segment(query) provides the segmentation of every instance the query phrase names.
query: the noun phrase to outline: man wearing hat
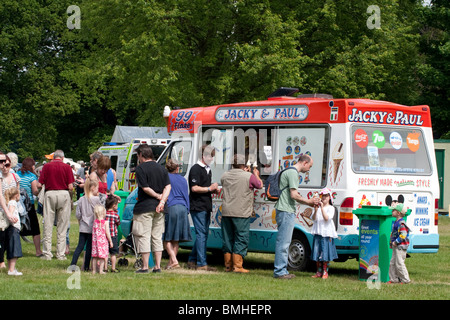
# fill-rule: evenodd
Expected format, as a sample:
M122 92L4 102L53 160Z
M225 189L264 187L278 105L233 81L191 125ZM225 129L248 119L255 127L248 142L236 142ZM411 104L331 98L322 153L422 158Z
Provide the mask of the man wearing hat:
M52 161L43 166L38 182L45 186L44 207L43 248L43 255L41 258L45 260L51 260L53 256L51 252L52 242L52 231L55 218L57 218L57 244L56 257L60 260L66 260L65 252L66 250L66 235L70 220L71 206L71 194L73 187L74 177L70 165L63 162L65 153L61 150L56 150L52 155Z
M392 250L392 257L390 262L389 275L390 280L389 283L409 283L410 281L409 274L405 264L406 255L409 244L409 233L410 229L408 228L404 219L403 218L405 215L407 210L406 206L402 203L393 202L390 208L392 211L392 215L396 220L393 225L390 240L390 246Z

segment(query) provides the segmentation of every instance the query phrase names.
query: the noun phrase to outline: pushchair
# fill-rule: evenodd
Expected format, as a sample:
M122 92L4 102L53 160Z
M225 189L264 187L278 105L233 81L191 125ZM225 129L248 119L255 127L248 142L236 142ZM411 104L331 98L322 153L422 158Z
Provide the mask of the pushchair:
M119 247L119 256L122 257L118 259L118 265L121 266L128 266L129 262L127 258L125 257L128 255L134 255L136 259L134 264L134 268L139 269L141 268L143 264L141 255L137 253L136 243L135 242L133 233L130 232L126 238L127 239L121 240Z

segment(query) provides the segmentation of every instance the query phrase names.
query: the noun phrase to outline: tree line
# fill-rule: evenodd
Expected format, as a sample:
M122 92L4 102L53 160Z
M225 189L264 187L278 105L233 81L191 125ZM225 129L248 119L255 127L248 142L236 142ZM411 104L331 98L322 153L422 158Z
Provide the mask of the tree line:
M277 88L282 86L299 88L301 93L328 93L337 98L361 98L380 99L407 105L428 104L431 110L435 138L450 138L449 77L450 44L449 39L450 3L446 0L433 0L425 5L419 0L257 0L78 0L3 0L0 4L0 127L0 150L16 152L20 158L31 156L38 160L58 148L63 149L68 157L87 160L89 153L97 149L102 141L109 141L116 125L164 126L162 112L165 105L183 108L264 99Z

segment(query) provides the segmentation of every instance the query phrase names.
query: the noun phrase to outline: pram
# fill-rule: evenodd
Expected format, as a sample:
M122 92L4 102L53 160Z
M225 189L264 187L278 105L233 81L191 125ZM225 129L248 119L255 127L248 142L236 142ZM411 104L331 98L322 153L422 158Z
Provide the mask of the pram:
M126 239L122 240L121 241L119 247L119 256L122 257L118 259L118 265L121 266L128 266L129 264L128 259L125 257L129 254L133 254L135 256L136 260L134 264L134 268L139 269L141 268L143 264L141 255L137 253L136 244L135 245L134 235L130 232Z
M121 232L125 239L120 240L119 246L118 265L121 266L128 266L129 262L126 256L130 254L134 255L136 259L134 266L136 269L140 269L143 266L141 254L138 254L134 236L132 233L133 213L134 206L136 202L137 192L137 188L128 195L124 204L121 210L123 210L123 214L121 216L121 221L120 228Z

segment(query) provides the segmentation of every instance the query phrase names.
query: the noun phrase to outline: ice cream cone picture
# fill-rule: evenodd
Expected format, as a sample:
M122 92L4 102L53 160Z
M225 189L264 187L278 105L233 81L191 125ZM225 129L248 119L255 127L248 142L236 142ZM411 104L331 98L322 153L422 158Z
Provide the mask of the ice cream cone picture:
M332 155L333 167L333 182L336 183L342 160L343 160L344 156L344 152L343 143L339 142L340 143L337 143L335 147Z

